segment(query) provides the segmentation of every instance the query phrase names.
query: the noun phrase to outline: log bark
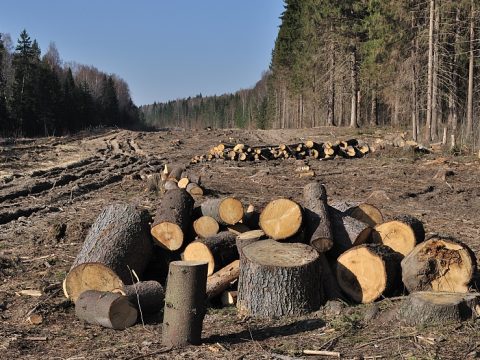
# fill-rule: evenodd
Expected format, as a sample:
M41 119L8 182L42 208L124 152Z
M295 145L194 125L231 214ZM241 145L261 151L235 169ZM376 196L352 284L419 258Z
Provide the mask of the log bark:
M137 319L137 309L129 302L127 297L117 293L107 292L92 290L87 290L80 294L75 304L75 313L78 318L91 324L98 325L118 330L124 329L135 324Z
M354 301L360 303L369 303L374 301L383 295L386 296L392 295L400 289L401 271L400 265L401 255L395 252L387 246L375 244L365 244L352 248L344 253L338 258L336 272L338 283L341 289Z
M200 187L197 183L191 182L186 187L186 191L193 196L203 196L204 194L202 187Z
M141 211L131 204L117 203L104 208L92 225L81 249L73 263L71 268L65 280L65 288L68 295L74 302L84 290L91 290L110 291L116 288L121 288L125 284L131 284L133 280L130 270L134 271L138 276L142 276L152 254L152 243L148 230L148 223L150 218L147 211Z
M266 240L253 243L243 248L243 255L241 259L237 306L240 312L246 314L257 317L278 317L288 315L301 315L318 309L322 301L321 296L321 268L317 251L308 245L296 243L283 243L272 240Z
M271 238L275 240L283 240L293 236L299 232L302 226L303 216L301 206L289 199L280 198L269 202L260 215L259 224L261 229Z
M407 215L402 215L394 218L394 220L377 225L372 233L372 237L373 241L390 247L395 251L400 253L405 256L413 250L417 244L425 240L425 231L422 222L414 217Z
M325 186L317 182L306 184L303 190L304 210L306 224L305 228L306 232L305 236L310 245L320 252L325 252L331 249L333 245L333 235L331 229L330 220L328 212L327 197Z
M452 238L444 238L436 237L421 243L414 248L402 261L402 276L403 282L409 292L420 291L445 291L465 293L476 272L476 261L475 256L472 251L468 246L461 242Z
M184 243L188 238L191 225L191 218L194 201L192 197L183 189L175 189L166 192L158 206L155 218L152 225L151 232L152 236L156 240L156 244L173 251L181 248Z
M168 281L166 292L162 337L163 345L169 347L179 347L191 344L195 345L200 344L203 321L206 310L205 305L207 270L207 263L200 262L178 261L170 263Z
M407 324L411 326L418 326L441 325L463 321L477 317L480 304L480 293L467 293L467 294L452 292L442 292L420 291L410 294L399 309L399 317Z
M187 246L183 254L183 259L187 261L203 261L208 263L208 274L209 276L224 266L239 258L238 252L235 243L237 235L228 231L223 231L213 236L203 239L198 239Z
M322 270L321 280L322 286L322 298L325 302L332 300L340 300L344 301L346 300L343 295L334 272L332 268L325 255L326 254L321 253L319 257Z
M193 226L195 232L199 237L206 238L214 235L218 233L219 231L219 225L217 221L211 217L207 216L201 216L201 217L194 221Z
M210 216L216 220L219 224L224 225L233 225L242 220L244 213L243 205L240 201L232 197L224 197L226 198L209 199L202 203L201 206L202 215L206 216Z
M181 179L182 175L185 170L185 167L183 166L174 166L169 173L167 178L176 182L177 182Z
M156 281L142 281L131 285L127 285L120 289L113 290L113 292L119 293L127 297L131 304L141 311L144 314L150 314L157 313L163 309L165 294L162 285Z
M207 278L207 291L206 289L207 298L210 299L215 297L221 294L230 287L231 283L238 279L239 275L239 259L234 261Z

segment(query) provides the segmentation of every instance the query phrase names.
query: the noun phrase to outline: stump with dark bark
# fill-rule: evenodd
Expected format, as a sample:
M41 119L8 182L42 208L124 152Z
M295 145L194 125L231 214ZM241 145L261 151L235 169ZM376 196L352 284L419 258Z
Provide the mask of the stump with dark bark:
M400 267L401 255L395 252L387 246L375 244L364 244L353 248L347 251L337 258L337 263L336 274L339 286L353 301L360 303L369 303L374 301L383 295L386 296L392 295L401 289L401 269Z
M87 290L80 294L75 304L75 313L78 318L91 324L98 325L118 330L127 328L135 324L137 319L137 310L129 301L127 297L117 293L107 292L92 290Z
M221 294L238 278L239 274L239 260L236 260L224 267L207 278L207 289L206 291L208 300Z
M185 249L183 255L183 259L187 261L200 261L208 263L208 274L209 276L224 266L239 258L238 252L236 246L236 239L237 235L228 231L223 231L213 236L203 239L199 239L189 244Z
M474 276L476 269L476 261L475 256L470 248L460 241L450 238L444 238L436 237L428 240L417 245L402 261L402 275L403 283L410 292L423 290L430 291L442 291L459 292L464 293L468 291L468 287Z
M259 222L260 227L271 239L278 240L283 240L293 236L299 232L302 226L303 216L301 207L295 202L288 199L281 198L269 202L260 215Z
M440 292L420 291L410 294L404 301L399 310L399 317L406 323L411 326L420 326L439 325L458 322L470 319L477 317L480 304L480 293L474 293Z
M158 206L155 218L152 225L151 233L157 244L169 250L177 250L181 248L189 234L191 223L191 218L194 201L192 197L183 189L174 189L166 192Z
M122 288L124 284L130 284L134 281L130 270L141 276L147 265L151 256L153 247L149 232L149 217L148 212L139 210L134 205L118 203L106 207L95 220L65 280L65 287L66 295L74 301L84 290L91 290L110 291L117 288Z
M243 255L241 259L240 270L237 307L241 313L259 317L277 317L287 315L301 315L318 309L321 304L321 269L318 252L308 245L297 243L283 243L272 240L265 240L253 243L243 248Z
M201 209L202 215L211 217L215 219L219 224L224 225L233 225L239 222L243 218L244 212L242 203L238 200L232 197L224 197L226 198L210 199L207 200L201 204Z
M193 344L200 344L203 321L206 310L205 305L207 270L207 264L202 262L180 261L175 261L170 264L168 279L165 298L165 304L163 324L162 339L163 344L168 347L178 347Z
M118 289L112 291L126 296L132 305L133 305L144 314L149 314L156 313L162 310L164 303L165 294L162 285L156 281L142 281L131 285L127 285L120 289Z
M413 250L417 244L424 241L425 233L423 223L415 217L407 215L401 215L394 218L395 219L375 226L372 236L374 242L386 245L405 256Z
M333 245L333 235L331 230L330 219L328 212L327 197L325 186L317 182L306 184L303 190L304 210L306 226L305 228L306 232L305 236L307 241L318 251L323 253L331 249Z

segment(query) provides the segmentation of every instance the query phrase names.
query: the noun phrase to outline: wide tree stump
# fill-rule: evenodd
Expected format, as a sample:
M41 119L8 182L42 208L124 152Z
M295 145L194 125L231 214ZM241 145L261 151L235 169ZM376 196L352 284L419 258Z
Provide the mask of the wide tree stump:
M144 314L149 314L156 313L162 310L164 303L165 294L162 285L156 281L142 281L131 285L127 285L120 289L118 289L112 291L126 296L132 305L133 305Z
M87 290L79 295L75 304L75 313L78 318L91 324L98 325L118 330L127 328L135 324L137 319L137 310L129 301L127 297L117 293L107 292L92 290Z
M199 261L208 263L208 277L216 271L235 260L239 258L238 252L236 246L236 239L237 235L229 231L223 231L213 236L203 239L199 239L189 244L185 249L183 255L183 259L187 261Z
M278 317L288 315L301 315L318 309L322 302L321 295L321 269L318 252L313 248L307 245L298 243L282 243L270 239L253 243L243 248L243 255L241 259L238 292L238 299L237 306L240 312L249 315L259 317Z
M211 217L209 216L201 216L201 217L194 221L193 226L195 232L199 237L206 238L214 235L218 233L219 231L219 225L217 221Z
M230 287L231 283L238 279L239 275L239 259L234 261L207 278L207 289L206 291L208 300L221 294Z
M373 227L384 222L382 213L376 206L366 203L361 202L343 201L337 201L330 203L331 206L343 212L347 215L367 224L372 227Z
M278 240L286 239L293 236L299 232L301 228L303 219L301 206L289 199L280 198L269 202L260 215L259 222L260 227L271 239Z
M325 186L317 182L306 184L303 191L305 222L306 224L305 228L306 232L305 236L310 245L320 252L325 252L331 249L333 245L333 235L331 229L329 213L328 214L327 195Z
M201 334L203 322L206 310L205 304L207 272L207 263L186 261L175 261L170 263L168 279L165 298L165 304L163 324L162 339L163 344L168 347L178 347L190 344L198 345L201 341Z
M480 313L480 293L474 293L440 292L422 291L411 293L404 301L399 310L399 315L401 319L411 326L418 326L439 325L463 321L477 317Z
M430 291L435 291L458 292L464 293L468 291L468 287L476 271L476 259L471 249L463 243L457 240L450 238L444 238L436 237L428 240L417 245L402 261L402 276L403 282L409 292L419 291L423 290Z
M191 225L191 218L194 201L192 197L183 189L174 189L168 191L164 194L163 198L158 206L155 218L152 224L151 233L157 244L167 249L172 251L180 249L188 236Z
M203 216L209 216L215 219L219 224L224 225L233 225L242 220L244 213L243 205L240 201L232 197L224 197L226 198L210 199L207 200L201 204L201 211Z
M369 303L374 301L383 295L386 296L392 295L401 288L401 271L400 267L401 255L395 252L387 246L375 244L364 244L353 248L342 254L337 260L336 276L340 287L353 301L360 303Z
M140 211L134 206L129 204L117 203L104 208L92 225L81 249L73 263L71 268L65 280L65 294L75 302L82 291L89 290L110 291L117 288L121 288L126 284L131 284L133 278L130 270L134 271L138 276L142 275L150 259L153 247L149 232L149 216L147 211Z

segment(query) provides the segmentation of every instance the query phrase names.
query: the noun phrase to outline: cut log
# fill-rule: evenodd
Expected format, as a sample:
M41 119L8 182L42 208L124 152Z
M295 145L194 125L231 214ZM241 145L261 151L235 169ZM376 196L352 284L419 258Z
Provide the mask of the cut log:
M267 238L263 230L251 230L251 231L243 233L237 236L236 241L236 245L239 256L242 256L242 249L246 246L257 241Z
M468 293L466 294L454 292L439 292L421 291L410 294L403 303L399 310L400 319L401 319L411 326L418 326L441 325L458 322L478 317L480 308L480 293Z
M193 182L190 182L186 187L186 191L193 196L203 196L204 192L202 188L197 184Z
M317 182L306 184L303 190L304 210L306 225L305 229L306 231L306 240L318 251L323 253L331 249L333 245L333 235L331 230L329 214L328 213L327 196L325 187L321 184Z
M200 261L208 263L208 277L216 271L235 260L239 257L235 242L237 237L234 233L227 231L223 231L213 236L203 239L199 239L189 244L185 249L183 255L183 259L187 261Z
M164 183L163 187L165 191L178 189L178 183L172 180L168 180Z
M301 228L303 218L301 207L293 201L288 199L281 198L269 202L260 215L259 222L260 227L271 239L278 240L286 239L298 233Z
M476 259L471 249L463 243L457 240L450 238L438 238L430 239L417 245L402 261L402 276L403 282L409 292L419 291L423 290L428 291L436 291L457 292L464 293L468 291L468 287L474 276L476 269Z
M178 347L190 344L200 344L203 321L206 310L205 305L207 270L207 264L200 262L176 261L170 263L167 287L166 290L162 337L163 345L167 347Z
M329 204L333 207L343 212L347 215L365 223L372 227L377 225L383 223L383 216L379 209L373 205L367 203L357 202L344 202L346 201L338 202L339 201Z
M188 178L189 177L183 177L178 181L177 185L179 189L180 188L184 189L186 188L190 181Z
M174 189L166 192L163 198L157 208L157 212L151 228L151 233L157 244L165 248L173 251L181 248L188 236L191 224L191 217L194 201L192 197L183 189Z
M65 290L69 297L75 302L79 295L86 290L110 291L116 288L121 288L125 284L131 284L133 280L130 270L141 276L147 265L152 253L152 242L148 232L150 218L147 211L142 211L129 204L118 203L106 207L95 220L87 235L81 250L74 261L65 281Z
M206 238L214 235L218 233L219 231L219 225L217 221L211 217L209 216L201 216L201 217L194 221L193 226L195 232L198 236L202 238Z
M386 245L405 256L413 250L417 244L424 241L425 233L423 225L421 221L409 215L404 215L395 217L395 220L386 222L375 226L372 236L374 242Z
M227 306L235 305L237 301L238 293L237 291L226 291L222 294L221 299L221 301L222 305Z
M338 258L336 272L338 283L341 289L354 301L360 303L369 303L374 301L381 296L388 296L399 290L401 271L400 267L401 255L395 252L387 246L375 244L364 244L353 248L345 252Z
M92 290L87 290L80 294L75 304L75 313L78 318L91 324L98 325L118 330L122 330L135 324L137 319L137 309L129 302L127 297L117 293L107 292Z
M235 224L240 221L243 217L244 213L243 205L240 201L232 197L225 197L227 198L209 199L201 204L201 211L204 216L210 216L216 220L219 224L224 225L231 225Z
M298 243L282 243L270 239L253 243L243 248L243 255L241 259L237 306L240 313L258 317L278 317L288 315L300 315L317 310L321 304L321 269L318 252L313 248L307 245Z
M206 292L208 300L219 295L223 292L230 287L231 283L238 279L239 275L239 259L234 261L207 278L207 287Z
M176 182L178 182L181 178L183 172L185 171L185 167L183 166L176 166L172 168L169 173L167 179L172 180L173 180Z
M157 313L163 309L165 294L162 285L156 281L142 281L134 284L125 286L123 288L114 290L111 292L119 293L127 297L131 304L141 311L144 314L150 314Z

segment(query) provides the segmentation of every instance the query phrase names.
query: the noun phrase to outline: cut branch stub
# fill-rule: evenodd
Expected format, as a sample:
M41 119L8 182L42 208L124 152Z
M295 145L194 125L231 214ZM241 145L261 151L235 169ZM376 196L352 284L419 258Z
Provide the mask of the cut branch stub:
M476 261L475 256L470 248L460 241L450 238L433 238L417 245L402 261L402 280L409 292L425 290L430 291L447 291L464 293L468 291L468 286L472 280L476 270Z
M301 228L303 219L301 206L289 199L280 198L269 202L260 215L259 224L262 230L271 238L275 240L281 240L286 239L298 233Z
M219 224L224 225L233 225L239 222L243 218L244 212L242 203L238 200L232 197L225 197L227 198L211 199L207 200L201 204L201 209L202 215L207 216L214 218Z

